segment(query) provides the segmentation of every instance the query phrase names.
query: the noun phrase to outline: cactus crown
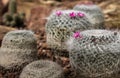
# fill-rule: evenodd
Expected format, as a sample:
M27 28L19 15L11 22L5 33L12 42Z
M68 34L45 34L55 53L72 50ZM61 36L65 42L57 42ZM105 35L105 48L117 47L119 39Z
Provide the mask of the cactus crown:
M72 8L75 10L84 11L84 12L92 14L93 13L101 13L101 11L100 7L96 6L98 5L92 4L78 4Z
M64 11L60 10L62 11L53 12L48 18L48 21L46 25L48 27L56 27L65 28L70 27L68 28L72 27L70 28L75 27L79 27L79 29L81 25L81 28L86 29L84 28L89 28L91 24L89 22L87 18L84 13L80 12L81 11L69 10L62 10ZM81 22L85 22L85 24L83 23ZM86 23L88 23L87 25L86 27Z
M85 31L82 33L84 38L88 38L94 42L100 42L101 44L102 40L106 42L106 41L109 42L110 44L111 42L116 41L117 37L118 37L117 32L111 32L111 31L107 31L107 30L88 30L88 31ZM97 41L97 39L100 41ZM107 40L108 40L108 41ZM106 43L105 43L106 44Z
M16 0L10 0L9 3L9 13L12 14L17 13L17 5Z
M76 39L76 38L74 38L76 43L76 40L79 42L81 42L79 44L81 44L81 46L87 43L88 44L89 43L89 44L105 45L109 43L113 43L118 40L119 37L118 32L112 32L112 31L108 31L108 30L99 30L99 29L98 30L86 30L86 31L80 32L81 37L79 37ZM81 37L82 37L82 38ZM73 41L74 41L74 40Z
M25 30L16 30L14 31L8 32L4 37L2 43L2 47L7 48L11 48L16 49L14 48L19 49L20 48L21 49L25 49L23 48L28 49L35 48L36 46L35 47L36 43L36 40L33 34L33 32Z
M97 29L95 28L99 29L103 29L104 27L104 13L103 15L102 11L99 6L98 6L94 4L90 4L92 3L88 4L81 4L74 6L73 10L74 9L75 10L82 11L88 14L89 21L93 24L93 28L94 28Z
M35 61L26 66L23 70L20 76L20 78L64 78L63 75L63 71L61 67L57 64L51 61L43 60L38 60L40 61Z

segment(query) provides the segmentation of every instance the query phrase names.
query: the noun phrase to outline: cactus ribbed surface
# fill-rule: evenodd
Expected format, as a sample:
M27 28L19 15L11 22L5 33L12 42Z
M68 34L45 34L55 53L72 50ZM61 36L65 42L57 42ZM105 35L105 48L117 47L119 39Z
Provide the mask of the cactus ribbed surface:
M45 60L37 60L39 61L35 61L27 65L23 70L20 76L20 78L64 78L64 76L62 68L57 64L51 61Z
M69 37L72 33L78 30L80 30L91 29L92 25L89 21L86 15L86 14L83 13L79 11L71 10L62 10L54 12L48 17L48 20L46 24L47 41L48 46L51 46L49 47L61 50L66 50L66 47L64 43Z
M94 4L79 4L75 6L74 5L73 10L75 10L82 11L88 14L88 17L91 23L93 24L94 28L100 29L98 28L104 28L104 13L103 15L102 11L99 6L98 6Z
M69 44L69 48L68 48L70 52L68 53L70 53L69 55L71 64L76 70L78 74L79 72L79 77L90 78L119 78L120 76L118 73L120 70L119 66L120 64L120 36L119 32L112 31L106 30L85 30L87 31L83 31L79 34L83 37L79 38L73 38L71 37Z
M37 59L37 47L36 40L32 32L31 31L23 30L14 30L16 31L11 31L6 34L3 39L1 48L0 49L0 67L2 67L5 69L0 72L5 72L7 71L11 73L11 72L20 71L20 69L21 69L27 64Z

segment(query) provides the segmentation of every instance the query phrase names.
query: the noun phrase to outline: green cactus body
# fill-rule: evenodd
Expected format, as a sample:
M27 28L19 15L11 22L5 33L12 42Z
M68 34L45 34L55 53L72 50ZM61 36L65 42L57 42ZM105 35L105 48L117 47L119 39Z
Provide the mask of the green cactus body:
M16 27L16 25L19 29L19 27L23 27L24 25L24 23L25 17L20 14L15 14L11 15L7 13L7 15L6 13L3 17L3 22L4 24L9 26ZM9 25L8 23L9 21Z
M11 21L10 24L11 26L15 26L16 24L16 22L15 21Z
M9 13L12 15L16 13L17 13L17 5L16 0L10 0L9 3Z
M79 77L90 78L119 78L120 76L118 73L120 70L119 66L120 64L120 34L117 32L110 31L106 30L85 30L87 31L83 31L80 33L82 36L82 38L71 38L69 44L69 48L68 48L70 52L69 53L70 60L71 64L76 70L79 75Z
M8 72L6 73L5 74L11 73L20 72L20 68L21 69L27 64L37 59L36 56L37 56L37 52L36 39L34 37L33 33L31 31L23 30L15 30L17 31L12 31L7 33L3 39L1 48L0 49L0 67L2 67L5 69L0 72Z
M3 17L3 18L7 18L8 19L3 19L3 22L12 21L12 16L9 15L9 13L6 13Z
M78 11L70 10L60 10L62 11L53 12L48 18L48 20L46 24L47 41L48 46L51 46L49 47L61 50L66 50L66 47L64 42L68 39L71 34L76 31L79 30L91 29L92 25L88 20L87 16L84 14ZM83 14L83 17L81 17L80 18L79 13Z
M94 4L82 4L74 6L73 10L74 9L75 10L82 11L89 14L88 16L90 17L88 17L91 23L93 24L94 28L99 29L100 28L104 28L104 14L103 14L101 9L99 9L101 8Z
M40 61L35 61L27 65L23 70L20 76L20 78L64 78L64 76L62 68L57 64L51 61L45 60L38 60Z
M17 13L17 5L16 7L17 3L16 5L16 0L10 0L9 3L9 12L5 14L4 13L3 19L3 23L8 26L16 27L21 28L19 27L24 27L25 15L24 13Z

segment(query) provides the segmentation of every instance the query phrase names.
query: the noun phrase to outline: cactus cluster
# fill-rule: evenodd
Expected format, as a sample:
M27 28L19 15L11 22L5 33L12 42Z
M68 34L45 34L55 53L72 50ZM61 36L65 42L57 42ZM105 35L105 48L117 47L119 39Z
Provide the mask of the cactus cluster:
M82 11L89 14L88 17L91 23L93 24L94 28L97 28L100 29L98 28L103 29L104 27L104 13L103 15L102 11L99 6L96 5L91 3L85 3L87 4L84 3L82 4L78 4L73 7L73 11L74 10Z
M71 65L77 72L78 78L119 78L120 76L119 74L120 70L120 33L116 31L104 30L100 29L105 27L104 26L104 16L101 10L97 5L91 4L80 4L82 5L77 5L72 9L74 10L60 10L52 12L50 16L47 18L46 29L47 41L47 45L54 50L53 52L58 56L65 54L64 56L69 56ZM51 61L46 60L42 60L34 61L37 60L37 49L36 38L35 40L34 35L31 31L23 30L15 30L17 31L12 31L6 34L4 38L3 37L2 45L0 49L0 73L5 74L13 72L20 72L20 78L64 78L63 69L57 64ZM19 27L24 26L24 21L25 15L21 13L21 14L17 13L16 2L16 0L10 0L9 5L9 12L4 15L3 18L3 23L9 26L15 26ZM22 72L22 74L21 71L23 67L25 67ZM67 49L69 52L64 53ZM66 41L67 43L69 45L66 45ZM9 77L3 76L7 78Z
M11 72L20 71L20 69L21 69L27 64L35 60L37 60L37 47L36 40L32 32L31 31L23 30L17 30L9 32L4 36L2 43L2 45L0 49L0 69L1 67L5 69L0 72L8 72L4 74L6 74Z
M45 60L37 60L39 61L35 61L27 65L23 70L20 76L20 78L64 78L63 70L62 69L58 64L51 61Z
M120 63L119 59L120 57L120 36L119 32L115 32L107 30L103 30L97 29L99 30L90 30L82 31L79 35L74 38L75 37L71 37L70 41L69 42L69 55L71 64L76 70L79 76L79 77L90 78L115 78L119 77L119 76L118 72L120 71L119 67Z
M57 49L62 50L66 50L66 47L64 42L68 39L71 34L76 31L79 30L91 29L92 25L89 21L87 17L87 14L85 14L79 11L71 10L58 10L60 11L53 12L48 18L46 25L47 42L48 46L51 46L49 47Z
M17 13L17 5L16 0L11 0L9 1L9 5L8 9L9 7L9 12L4 14L3 19L3 23L8 26L19 27L17 28L22 27L24 26L25 17L25 14L23 13Z

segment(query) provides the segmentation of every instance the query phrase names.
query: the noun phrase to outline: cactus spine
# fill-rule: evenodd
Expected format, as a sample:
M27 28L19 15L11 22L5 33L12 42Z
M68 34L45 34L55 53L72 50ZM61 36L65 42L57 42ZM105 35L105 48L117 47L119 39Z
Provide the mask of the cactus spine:
M1 48L0 49L0 67L5 68L0 72L4 73L2 72L8 72L4 74L6 75L5 76L7 76L7 74L11 73L20 72L25 65L35 60L37 60L36 55L37 57L37 52L36 39L34 37L33 33L31 31L23 30L16 30L14 31L8 32L3 39Z
M86 15L86 14L83 13L79 11L71 10L61 10L59 11L53 12L48 18L48 20L46 24L47 41L48 46L49 46L54 49L58 49L64 51L62 50L66 50L66 47L64 42L68 39L71 34L76 31L79 30L91 29L92 25L89 21ZM60 51L58 55L62 53Z
M103 30L104 26L104 13L103 15L101 8L100 10L100 6L99 8L98 6L94 4L88 4L90 3L86 4L79 4L73 7L74 10L82 11L89 14L88 16L90 17L88 17L91 23L93 24L94 28L98 28L96 29L102 28Z
M43 60L38 60L40 61L35 61L26 66L23 70L20 76L20 78L64 78L64 76L62 68L57 64L51 61Z
M119 76L118 72L120 71L119 69L120 61L119 63L120 57L120 34L117 32L110 31L106 30L85 30L87 31L83 31L80 33L82 36L82 38L71 38L71 43L68 44L70 45L69 48L70 53L69 55L71 63L72 66L75 67L76 70L79 75L79 77L90 78L118 78Z

